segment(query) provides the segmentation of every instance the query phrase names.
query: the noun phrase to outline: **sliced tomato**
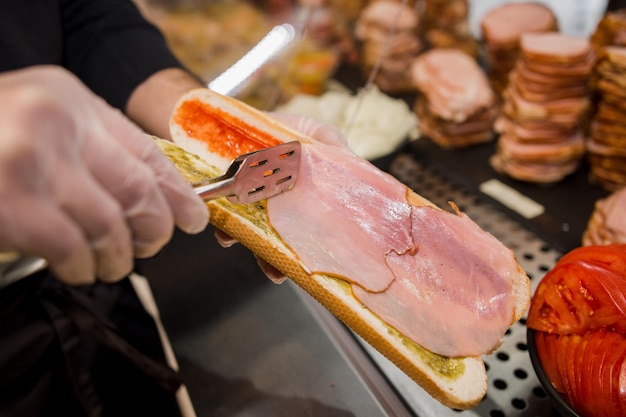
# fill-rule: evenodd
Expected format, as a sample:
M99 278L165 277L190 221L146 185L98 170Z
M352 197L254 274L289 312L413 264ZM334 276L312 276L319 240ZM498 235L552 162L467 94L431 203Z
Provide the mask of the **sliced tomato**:
M612 417L624 415L621 411L626 408L626 387L622 384L626 383L626 336L619 333L602 330L598 330L579 335L562 335L539 332L535 334L537 350L543 368L557 390L562 393L567 402L584 417Z
M570 387L571 397L571 404L581 404L586 394L585 380L583 378L585 364L583 362L584 353L588 344L589 338L578 335L572 335L569 342L567 356L572 365L569 367L571 388Z
M560 259L559 263L575 263L580 261L591 262L622 275L626 277L626 244L614 244L610 245L594 245L579 247L567 253Z
M610 393L608 395L606 390L610 388L605 380L602 376L605 374L608 362L610 360L612 344L612 335L606 332L597 331L593 333L602 340L592 366L592 377L595 377L596 383L591 387L594 399L591 404L595 404L595 399L600 398L610 397ZM599 414L605 416L610 407L609 405L604 402L601 404L596 405L598 415Z
M619 392L620 414L622 416L626 415L626 360L624 360L621 365L618 381Z
M559 260L555 266L543 277L536 290L529 309L527 325L536 330L561 334L576 333L581 334L591 329L606 327L616 331L626 333L626 245L607 245L603 246L590 246L575 249Z
M586 336L589 338L586 349L582 354L582 361L585 365L581 377L583 380L588 381L598 380L600 366L604 359L605 352L601 351L601 345L604 340L604 331L596 331ZM597 396L596 386L590 385L587 390L583 390L583 404L592 404Z
M600 389L597 396L602 396L602 403L597 405L603 408L605 416L615 416L619 415L620 406L619 391L620 393L619 382L619 373L626 355L626 340L623 335L612 332L608 332L605 336L605 346L603 347L607 352L602 363L598 377L600 381Z
M573 387L573 382L570 378L572 373L567 371L574 366L573 365L567 354L569 342L571 338L570 335L559 335L558 339L556 339L557 344L556 348L557 354L556 358L558 370L562 381L565 395L571 404L571 400Z
M527 323L528 327L535 329L537 351L546 374L555 387L582 416L589 417L626 416L626 245L583 246L570 252L558 261L554 268L547 273L539 284L531 301Z
M562 393L564 392L564 388L560 373L558 369L557 362L554 358L558 357L557 354L557 345L556 341L547 339L555 339L560 336L557 334L550 334L543 332L535 332L535 342L537 353L541 363L541 365L547 377L558 392Z

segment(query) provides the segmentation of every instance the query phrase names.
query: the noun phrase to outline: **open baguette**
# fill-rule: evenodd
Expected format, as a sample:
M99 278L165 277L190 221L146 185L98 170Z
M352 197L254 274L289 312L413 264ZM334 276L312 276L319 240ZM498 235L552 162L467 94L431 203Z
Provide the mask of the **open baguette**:
M485 395L487 388L487 375L481 356L451 358L433 353L412 341L387 324L355 298L348 282L335 276L310 273L290 247L283 242L268 220L265 201L248 205L235 205L223 198L207 202L211 215L211 223L235 239L292 280L404 372L434 398L446 406L457 409L469 409L476 405ZM207 177L214 177L222 172L229 159L211 152L205 144L188 136L186 131L172 118L171 131L175 144L165 141L158 141L162 149L172 160L189 182L193 183ZM198 98L213 108L217 115L243 125L251 125L268 135L284 142L295 140L308 141L305 137L267 115L236 100L203 89L188 93L181 101ZM529 297L529 282L524 272L518 268L513 289L518 301L511 318L511 323L521 317L528 307ZM433 203L407 189L408 200L412 205L436 207Z

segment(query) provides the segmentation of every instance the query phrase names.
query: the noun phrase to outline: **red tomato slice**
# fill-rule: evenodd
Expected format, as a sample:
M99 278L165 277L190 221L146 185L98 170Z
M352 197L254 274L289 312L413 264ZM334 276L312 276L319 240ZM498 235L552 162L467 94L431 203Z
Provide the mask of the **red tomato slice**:
M582 261L592 262L626 277L626 244L613 244L611 245L593 245L580 247L573 250L564 255L559 261L559 263L574 263Z
M585 351L582 354L582 361L584 365L581 375L581 379L586 382L581 382L582 390L582 404L593 404L598 395L595 389L598 384L591 384L590 381L599 381L599 368L605 353L600 350L601 345L604 340L604 331L595 331L584 336L589 339L588 340Z
M541 363L541 365L547 377L558 392L563 393L564 391L563 382L557 366L557 362L553 359L557 357L557 344L555 340L560 336L556 334L550 334L543 332L535 332L535 341L537 353Z
M560 335L540 332L536 333L537 352L547 376L553 382L556 389L563 395L567 402L584 417L614 417L620 414L622 409L626 410L626 336L618 333L604 330L598 330L579 335Z
M600 406L604 406L604 416L614 416L619 415L620 405L619 394L620 390L619 385L619 375L626 353L626 340L623 335L617 333L609 332L605 335L606 339L604 348L608 351L601 366L601 372L599 376L601 389L598 395L602 395Z
M591 246L575 249L562 258L542 279L533 296L528 315L527 326L536 330L560 334L575 333L581 334L590 329L606 327L626 334L626 245L606 245L602 247Z
M602 339L602 341L598 348L598 352L592 365L592 378L595 378L595 384L591 386L593 394L593 401L589 404L594 404L598 399L610 396L607 392L608 386L604 378L602 378L605 372L608 361L611 355L611 333L598 331L593 333L593 334ZM605 415L609 407L604 402L596 405L599 415Z
M577 335L573 335L570 339L568 347L568 357L571 362L570 370L571 374L570 378L572 385L572 397L571 404L576 405L584 403L584 398L586 394L585 385L585 380L583 376L585 365L583 361L584 353L587 348L589 338Z
M568 346L570 345L571 335L559 335L556 348L558 353L556 358L560 375L563 383L564 393L569 402L572 403L571 399L573 395L574 386L572 378L572 372L568 372L573 366L571 360L568 356Z
M619 379L618 383L619 391L620 415L626 415L626 359L622 361L619 375Z

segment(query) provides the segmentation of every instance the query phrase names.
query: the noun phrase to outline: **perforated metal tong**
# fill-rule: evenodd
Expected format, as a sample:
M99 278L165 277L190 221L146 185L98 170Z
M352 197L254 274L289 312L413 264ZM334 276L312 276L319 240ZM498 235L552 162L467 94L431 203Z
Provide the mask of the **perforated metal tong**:
M206 201L226 196L230 202L243 204L253 203L276 195L292 189L296 182L299 172L301 156L301 146L299 141L293 141L242 155L234 159L224 175L198 184L194 185L195 192Z

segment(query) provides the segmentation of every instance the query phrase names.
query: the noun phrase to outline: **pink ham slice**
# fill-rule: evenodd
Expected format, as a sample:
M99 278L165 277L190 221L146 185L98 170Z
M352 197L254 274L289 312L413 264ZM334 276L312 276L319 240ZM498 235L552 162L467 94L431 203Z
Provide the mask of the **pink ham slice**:
M414 84L428 99L430 110L435 114L443 119L461 123L477 112L490 107L495 103L495 96L486 75L474 58L459 50L450 48L435 48L421 55L414 60L411 69L411 76Z
M340 146L303 143L303 160L297 185L293 190L267 200L267 210L270 222L283 241L297 253L304 267L310 271L339 277L351 282L355 296L384 321L404 333L411 339L434 352L449 356L474 356L492 351L499 343L514 314L516 299L511 290L512 276L520 271L513 254L492 236L482 230L465 215L458 215L428 206L416 207L407 203L407 186Z
M557 24L555 17L551 9L538 3L528 2L521 3L510 3L495 7L486 12L480 22L481 30L487 42L493 44L507 46L511 44L515 44L523 33L530 32L541 32L555 29Z
M517 269L512 254L491 235L484 232L463 213L456 214L427 207L420 207L413 210L413 236L417 249L415 253L400 254L390 253L387 258L389 266L398 278L385 293L373 294L353 285L355 296L368 307L386 319L388 323L419 344L436 353L447 356L475 356L492 351L501 343L502 337L510 323L515 306L511 281L503 278Z
M612 243L626 243L626 216L624 216L623 210L626 205L626 188L622 188L598 203L600 211L604 213L605 217L605 226L607 231L612 238Z
M581 63L588 64L593 57L590 55L592 51L590 42L586 39L569 36L559 32L546 32L542 33L525 33L520 36L520 47L522 55L529 59L540 62L568 64Z
M390 250L402 253L411 249L413 245L410 234L410 208L406 202L406 187L389 175L377 169L345 148L317 143L318 144L303 144L303 159L297 185L293 190L268 200L268 215L271 224L281 237L298 255L303 265L312 273L321 272L347 279L358 278L358 284L370 291L376 292L385 290L395 278L385 263L385 256Z

